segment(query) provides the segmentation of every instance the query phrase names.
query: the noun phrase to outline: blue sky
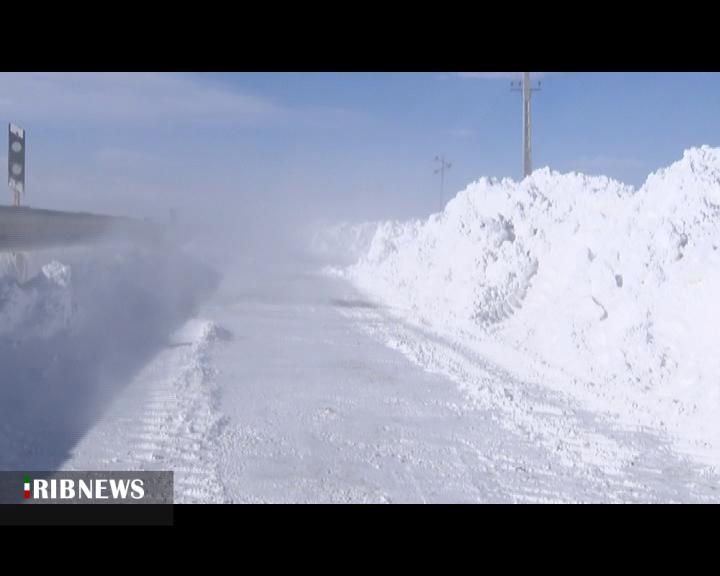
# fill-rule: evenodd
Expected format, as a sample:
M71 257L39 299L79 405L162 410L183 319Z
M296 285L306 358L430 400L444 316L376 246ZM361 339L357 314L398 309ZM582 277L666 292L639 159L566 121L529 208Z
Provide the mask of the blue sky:
M446 197L482 175L519 177L521 154L520 95L509 90L510 73L455 73L115 74L4 74L0 74L0 118L23 125L28 131L28 203L38 206L106 211L158 218L172 205L182 211L224 215L229 221L240 212L248 216L284 212L298 216L352 219L425 216L440 206L439 178L433 174L433 157L443 153L454 163L447 180ZM535 166L603 174L640 186L649 172L677 160L688 146L720 143L720 75L696 73L539 73L544 88L533 98Z

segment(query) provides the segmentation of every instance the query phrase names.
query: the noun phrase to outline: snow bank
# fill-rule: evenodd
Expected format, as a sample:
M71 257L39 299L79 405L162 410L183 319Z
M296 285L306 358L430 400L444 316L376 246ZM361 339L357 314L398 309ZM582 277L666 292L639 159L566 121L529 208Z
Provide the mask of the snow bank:
M0 337L12 340L43 338L49 338L70 327L75 309L72 292L72 276L70 268L56 261L43 266L40 273L27 282L21 283L15 278L14 265L4 256L0 274Z
M704 147L686 151L680 161L649 176L639 190L608 178L539 170L521 182L482 178L458 194L441 213L426 221L392 222L379 225L366 253L344 273L363 289L408 318L420 320L446 332L481 334L486 341L501 342L556 368L567 377L552 383L587 399L602 398L603 405L628 422L665 428L676 436L720 454L720 354L716 354L720 312L720 149Z
M190 345L204 347L216 342L224 342L231 341L233 337L232 333L222 326L214 322L200 319L192 319L185 323L185 325L171 336L170 341L171 345Z
M309 240L310 251L314 256L336 262L348 263L357 261L362 255L366 253L377 230L378 222L365 222L356 224L345 222L329 225L321 224L316 227Z

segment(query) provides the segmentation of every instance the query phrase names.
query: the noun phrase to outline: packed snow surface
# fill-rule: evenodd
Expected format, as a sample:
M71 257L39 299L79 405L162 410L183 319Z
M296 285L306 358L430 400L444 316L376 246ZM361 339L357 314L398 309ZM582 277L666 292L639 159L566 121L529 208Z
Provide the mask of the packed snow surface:
M218 290L171 335L168 342L119 393L103 416L73 447L63 469L158 469L175 471L175 502L601 502L718 502L717 476L671 451L666 439L657 434L627 430L534 381L518 378L462 346L402 323L363 297L349 282L317 273L316 262L303 261L293 254L272 261L260 259L252 252L238 264L237 275L225 275Z
M720 149L704 147L687 150L681 160L650 175L639 190L606 177L538 170L521 182L483 178L470 185L447 204L443 212L423 221L380 223L365 253L355 264L340 273L399 316L473 346L510 369L541 371L547 384L581 399L590 407L607 411L624 424L666 430L678 446L712 464L720 464L720 356L717 352L720 313Z

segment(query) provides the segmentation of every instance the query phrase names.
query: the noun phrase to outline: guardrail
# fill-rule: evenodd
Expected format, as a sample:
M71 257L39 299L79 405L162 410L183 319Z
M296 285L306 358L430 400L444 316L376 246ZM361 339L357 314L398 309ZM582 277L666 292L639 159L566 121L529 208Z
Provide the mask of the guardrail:
M149 222L128 218L77 212L67 212L21 207L0 206L0 251L23 251L109 241L158 242L162 240L162 231L160 227Z

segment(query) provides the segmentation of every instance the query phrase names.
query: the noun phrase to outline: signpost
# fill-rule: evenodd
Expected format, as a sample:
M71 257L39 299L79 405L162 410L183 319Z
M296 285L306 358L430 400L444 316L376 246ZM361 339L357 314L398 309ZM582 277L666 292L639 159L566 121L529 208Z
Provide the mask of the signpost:
M8 139L8 184L10 189L13 193L13 206L20 207L21 203L21 197L25 195L26 190L25 173L25 130L11 123L9 124ZM23 283L26 279L27 273L27 262L24 253L19 252L13 254L18 280Z
M25 193L25 130L13 124L9 124L8 155L8 182L9 188L14 192L13 206L20 207L20 199Z

